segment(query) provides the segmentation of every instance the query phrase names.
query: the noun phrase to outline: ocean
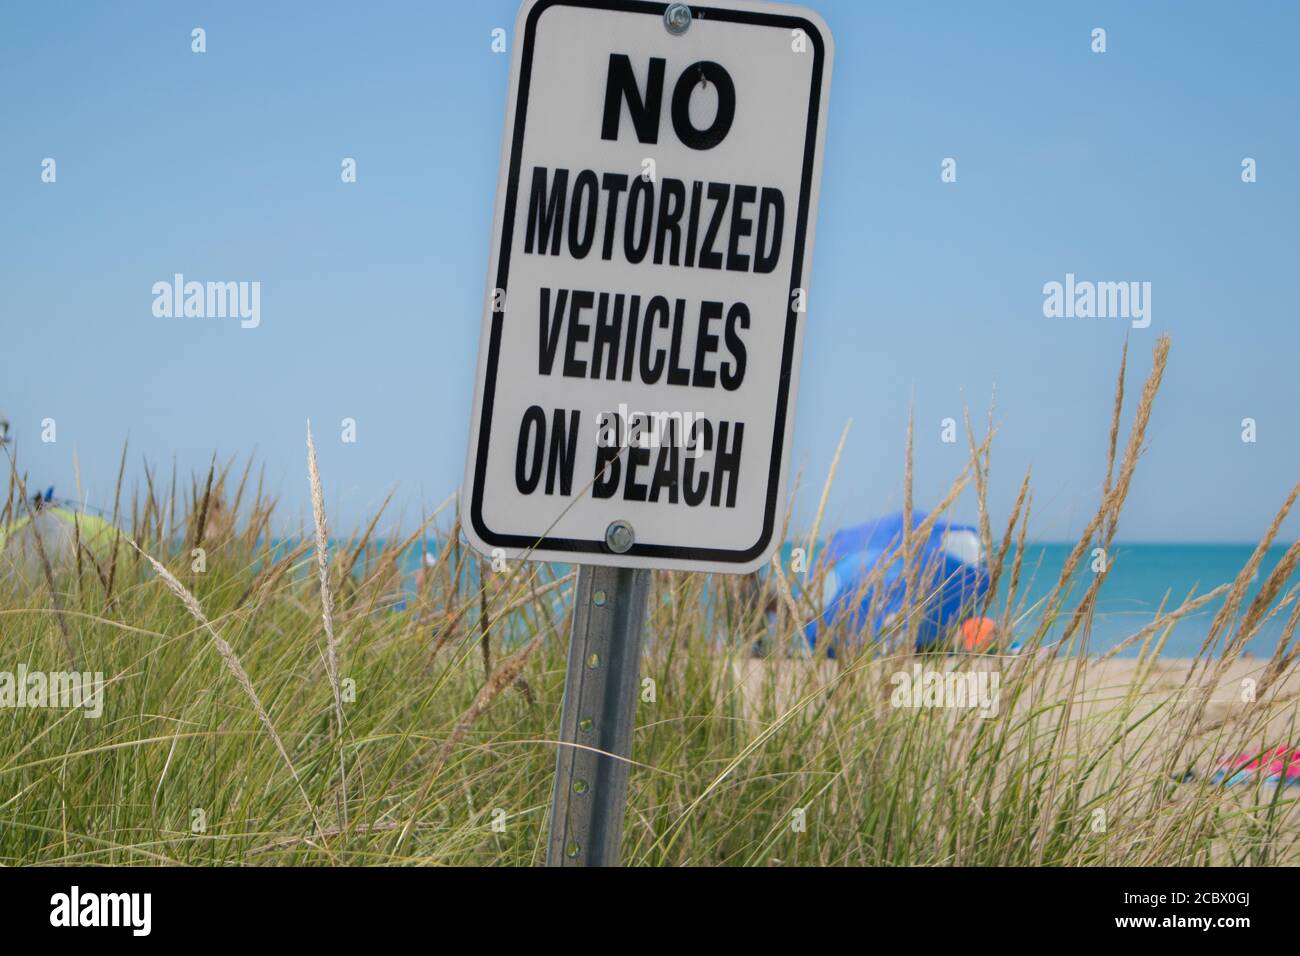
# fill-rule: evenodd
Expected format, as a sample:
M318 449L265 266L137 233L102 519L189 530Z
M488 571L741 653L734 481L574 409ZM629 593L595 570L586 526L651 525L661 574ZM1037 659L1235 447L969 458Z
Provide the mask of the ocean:
M1120 544L1111 546L1110 570L1100 591L1089 646L1091 653L1103 653L1151 622L1163 600L1168 611L1178 606L1194 591L1198 596L1234 579L1256 549L1251 545L1185 544ZM1028 587L1028 607L1051 591L1074 544L1054 543L1027 545L1022 577L1033 574ZM1224 599L1218 598L1177 623L1164 646L1163 656L1188 657L1197 654ZM1245 648L1246 653L1266 657L1272 653L1284 629L1289 607L1264 624ZM1269 548L1247 593L1247 601L1252 600L1286 551L1284 545ZM1088 586L1092 573L1085 553L1081 571L1076 573L1072 607ZM1121 656L1136 656L1137 647L1121 652ZM1293 574L1288 585L1294 585L1300 577Z
M1088 645L1089 654L1102 654L1152 621L1163 600L1167 610L1175 608L1190 595L1200 595L1234 579L1254 551L1253 545L1187 544L1115 544L1109 556L1111 568L1099 595ZM1022 565L1020 594L1030 619L1022 626L1022 630L1033 628L1033 605L1052 590L1074 544L1068 543L1028 543ZM1196 655L1222 602L1220 597L1177 623L1163 648L1164 657L1188 657ZM1271 654L1282 634L1290 607L1264 623L1244 651L1262 658ZM1286 551L1285 544L1269 549L1247 594L1247 601L1253 598ZM1090 556L1086 553L1075 576L1074 589L1065 606L1072 609L1091 582ZM405 555L401 565L408 585L420 563L421 550L417 544ZM1121 651L1121 656L1137 656L1138 646ZM555 574L567 573L568 567L553 566ZM1010 572L1012 555L1008 559L1003 585ZM1300 581L1299 574L1291 576L1289 586Z

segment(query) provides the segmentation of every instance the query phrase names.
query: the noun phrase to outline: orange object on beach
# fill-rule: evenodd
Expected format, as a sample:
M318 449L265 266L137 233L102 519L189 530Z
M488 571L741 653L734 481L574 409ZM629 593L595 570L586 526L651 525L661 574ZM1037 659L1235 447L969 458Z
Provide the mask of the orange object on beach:
M994 621L986 617L974 617L963 621L960 626L963 649L967 651L979 651L984 649L992 643L996 630L996 625Z

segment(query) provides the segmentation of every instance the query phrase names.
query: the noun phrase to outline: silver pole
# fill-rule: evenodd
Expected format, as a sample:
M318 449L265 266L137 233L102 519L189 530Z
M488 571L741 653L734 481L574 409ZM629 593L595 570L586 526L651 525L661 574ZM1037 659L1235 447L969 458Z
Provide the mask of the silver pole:
M560 729L547 866L615 866L619 865L642 646L642 628L650 579L650 570L582 565L578 574Z

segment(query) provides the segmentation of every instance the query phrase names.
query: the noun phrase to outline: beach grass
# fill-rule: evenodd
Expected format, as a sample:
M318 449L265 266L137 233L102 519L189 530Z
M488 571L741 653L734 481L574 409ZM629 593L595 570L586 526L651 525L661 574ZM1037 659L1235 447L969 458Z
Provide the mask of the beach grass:
M899 543L910 609L878 636L825 632L840 651L832 661L801 652L800 626L820 614L821 564L800 573L778 561L760 578L654 572L622 855L632 865L1273 865L1298 861L1297 787L1217 783L1213 771L1223 758L1297 742L1296 632L1300 607L1293 578L1300 550L1293 544L1262 582L1253 580L1297 494L1293 491L1237 578L1172 598L1130 640L1131 659L1089 651L1090 627L1107 572L1091 570L1094 550L1111 548L1156 407L1170 343L1160 339L1123 433L1127 354L1120 370L1097 506L1048 596L1027 602L1033 495L1027 474L1011 515L990 515L986 498L994 438L991 420L981 436L968 420L969 461L929 521L973 493L993 586L980 612L999 622L998 643L986 654L914 653L918 613L938 584L918 554L923 525ZM404 537L384 533L383 511L348 540L331 539L313 448L302 472L312 491L314 527L286 543L273 537L276 505L253 479L252 462L212 465L187 483L149 473L133 494L119 484L113 516L123 535L107 547L77 541L75 562L44 554L37 579L0 581L0 670L102 672L100 716L74 708L0 706L0 863L124 865L536 865L544 862L574 573L528 562L497 574L462 542L453 498ZM899 705L899 675L929 672L996 677L996 707ZM1182 661L1159 655L1174 627L1212 600L1217 608L1199 655ZM10 488L0 528L22 518L29 499L19 463L7 461ZM1270 658L1246 659L1242 647L1270 619L1286 622ZM414 591L402 588L400 561L413 547L431 554ZM911 509L910 431L903 500Z

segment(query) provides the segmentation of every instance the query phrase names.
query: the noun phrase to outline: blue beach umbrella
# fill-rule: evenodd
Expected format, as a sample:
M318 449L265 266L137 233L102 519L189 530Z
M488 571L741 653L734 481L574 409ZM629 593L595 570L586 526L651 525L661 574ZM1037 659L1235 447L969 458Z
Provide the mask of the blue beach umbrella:
M805 626L805 638L815 648L820 630L832 628L850 640L869 640L893 624L904 634L902 615L906 596L902 550L904 515L900 512L836 532L821 559L828 565L824 576L822 616ZM916 599L919 612L916 646L920 650L938 642L964 621L975 616L989 585L989 571L977 528L938 519L927 534L914 542L920 592ZM924 512L912 512L912 529L917 529L928 516ZM873 572L883 568L878 577L867 583ZM828 646L825 651L833 656L836 648Z

